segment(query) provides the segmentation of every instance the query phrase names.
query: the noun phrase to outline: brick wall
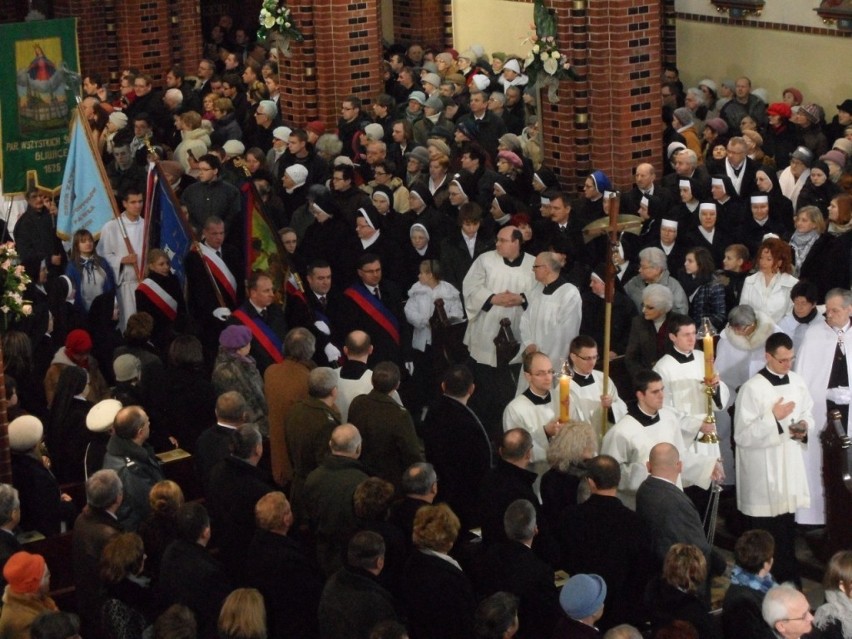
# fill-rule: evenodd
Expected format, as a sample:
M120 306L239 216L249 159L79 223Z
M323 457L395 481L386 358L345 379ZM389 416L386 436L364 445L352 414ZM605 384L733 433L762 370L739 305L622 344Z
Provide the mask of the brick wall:
M627 189L632 181L632 167L641 162L659 163L661 139L659 81L661 39L660 0L597 0L585 3L572 0L553 0L550 6L557 11L560 47L571 51L573 68L581 76L580 81L564 81L559 89L560 103L551 105L544 94L541 98L543 148L546 163L553 167L569 190L578 191L589 171L599 169L607 173L617 188Z
M193 73L201 54L201 33L198 0L144 0L140 2L126 2L122 0L54 0L55 17L78 17L78 43L83 73L98 73L111 81L111 88L117 89L121 69L129 65L153 76L155 85L160 86L171 63L181 62L189 73Z
M398 42L410 42L415 41L436 47L443 48L444 40L444 30L443 17L445 0L394 0L393 4L394 40Z

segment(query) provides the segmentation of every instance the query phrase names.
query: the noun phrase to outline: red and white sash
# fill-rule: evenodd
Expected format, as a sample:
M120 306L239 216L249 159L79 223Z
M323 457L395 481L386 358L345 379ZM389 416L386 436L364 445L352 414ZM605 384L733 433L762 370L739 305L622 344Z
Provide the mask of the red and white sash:
M165 315L174 322L177 316L178 302L164 289L158 284L150 278L146 278L138 285L137 290L141 292Z
M237 280L221 257L217 255L215 250L205 244L199 244L202 257L208 265L214 277L231 299L232 304L236 305L237 299Z

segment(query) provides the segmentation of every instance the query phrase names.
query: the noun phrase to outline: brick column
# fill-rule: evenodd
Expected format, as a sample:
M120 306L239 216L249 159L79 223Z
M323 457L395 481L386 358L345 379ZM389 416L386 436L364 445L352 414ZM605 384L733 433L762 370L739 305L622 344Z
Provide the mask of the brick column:
M82 73L98 73L112 82L112 88L117 89L120 71L124 67L135 67L152 76L156 85L160 84L170 66L177 62L183 63L189 72L193 72L201 54L202 37L197 0L143 0L139 2L126 2L122 0L54 0L55 17L78 17L78 44Z
M659 165L661 138L659 80L661 40L660 0L554 0L551 5L557 12L560 46L570 51L575 69L581 76L580 81L564 81L559 89L560 103L552 106L542 95L542 125L545 162L557 171L570 190L578 190L589 171L599 169L607 173L617 188L626 189L632 182L631 168L643 161Z
M443 13L444 9L444 0L393 0L394 41L406 43L415 41L432 46L442 46L444 37Z
M337 125L342 99L353 94L368 100L382 91L380 63L381 42L379 4L378 0L357 0L349 2L337 0L315 0L312 7L291 5L294 16L305 37L305 42L292 44L294 56L281 63L283 108L285 115L300 126L312 119L321 119L330 129Z

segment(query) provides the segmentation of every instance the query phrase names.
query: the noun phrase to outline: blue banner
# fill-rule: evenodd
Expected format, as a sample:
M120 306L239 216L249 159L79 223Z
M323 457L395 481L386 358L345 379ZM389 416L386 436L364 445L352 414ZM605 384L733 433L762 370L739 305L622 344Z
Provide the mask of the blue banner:
M181 287L185 290L186 277L184 265L185 259L191 248L194 238L179 206L173 190L157 165L153 165L150 170L154 179L153 190L150 196L150 202L149 211L150 221L146 221L152 230L150 237L150 246L160 248L168 254L172 271L180 281Z
M103 225L114 217L110 186L103 183L98 165L99 159L95 157L79 112L75 112L71 133L71 140L65 167L58 206L57 227L57 235L64 241L70 240L74 232L81 229L87 229L97 238Z

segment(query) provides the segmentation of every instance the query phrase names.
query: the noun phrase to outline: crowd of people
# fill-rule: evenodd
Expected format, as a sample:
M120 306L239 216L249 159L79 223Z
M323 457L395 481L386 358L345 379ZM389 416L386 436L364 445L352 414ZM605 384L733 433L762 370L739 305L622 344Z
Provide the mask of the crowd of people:
M839 552L828 565L825 603L813 618L801 588L794 548L799 526L825 526L819 434L833 409L848 423L852 252L852 99L826 124L824 109L790 87L774 102L744 77L684 89L673 66L663 69L664 171L639 163L633 185L614 185L603 169L589 173L577 198L543 162L534 100L520 58L474 46L463 51L394 46L385 51L383 94L345 97L335 130L320 121L291 122L279 99L278 61L225 17L213 30L194 79L170 67L161 91L146 74L127 68L116 96L94 75L85 76L83 106L123 212L99 231L77 230L67 253L55 233L56 205L34 189L13 229L16 251L33 281L24 295L33 309L2 335L14 485L0 485L0 543L5 583L0 639L109 638L207 639L531 637L757 637L850 636L852 552ZM142 254L146 163L155 158L201 240L185 260L185 291L161 249ZM699 515L721 486L733 487L745 522L719 624L710 614L710 578L727 570ZM247 272L241 185L250 180L283 245L290 279L279 291L270 272ZM56 535L70 529L77 618L56 610L45 560L16 541L16 531ZM179 447L192 455L200 499L187 499L155 455ZM620 212L637 217L611 241L594 222L605 216L606 193L620 189ZM624 363L627 375L619 388L598 369L603 359ZM86 505L80 513L61 485L85 482ZM616 266L615 298L605 313L606 263ZM716 358L707 365L696 345L719 333ZM604 351L604 315L611 318L609 353ZM559 568L571 576L557 589L553 576Z

